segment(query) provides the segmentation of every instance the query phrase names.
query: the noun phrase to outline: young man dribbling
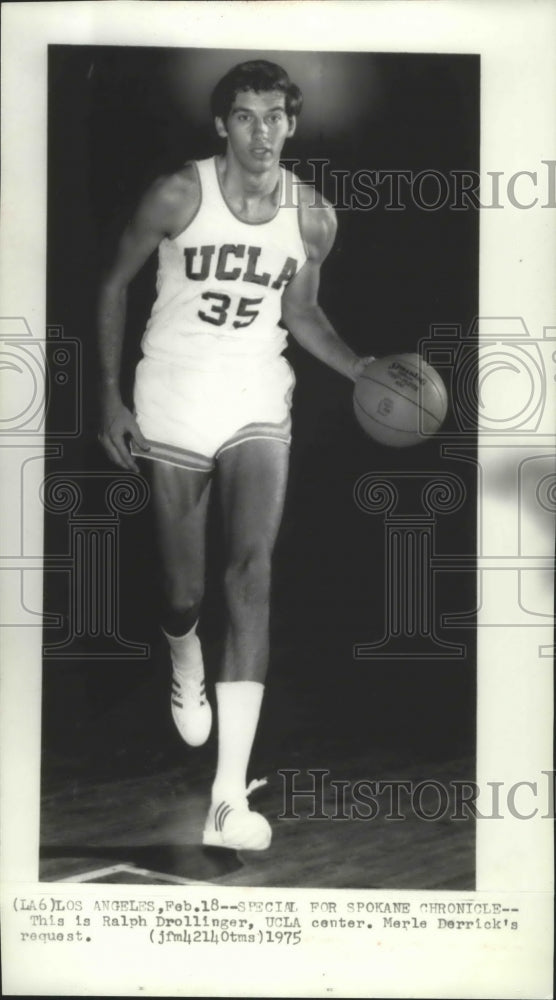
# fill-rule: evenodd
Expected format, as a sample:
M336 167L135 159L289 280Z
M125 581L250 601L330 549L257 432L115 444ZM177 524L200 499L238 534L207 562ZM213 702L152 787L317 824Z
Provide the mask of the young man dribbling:
M337 335L317 303L320 268L335 241L335 212L311 186L301 183L279 165L285 140L294 134L302 94L281 67L259 59L236 66L217 84L211 100L217 134L226 141L223 155L185 165L178 173L160 179L149 188L121 238L115 261L102 282L99 307L102 427L99 437L109 457L122 468L139 471L134 457L150 458L152 496L163 574L165 608L161 624L170 648L173 669L171 707L179 733L191 746L205 743L211 728L211 709L205 694L202 652L196 630L204 588L206 514L214 471L218 469L218 489L226 548L225 593L227 618L224 650L216 693L219 756L202 843L237 849L265 850L271 842L271 827L262 815L248 808L247 768L259 717L268 662L269 602L272 554L282 514L288 473L291 398L295 376L282 354L288 330L306 350L353 381L372 358L358 358ZM156 249L158 253L157 297L141 343L143 355L136 372L133 415L120 396L120 368L128 284Z

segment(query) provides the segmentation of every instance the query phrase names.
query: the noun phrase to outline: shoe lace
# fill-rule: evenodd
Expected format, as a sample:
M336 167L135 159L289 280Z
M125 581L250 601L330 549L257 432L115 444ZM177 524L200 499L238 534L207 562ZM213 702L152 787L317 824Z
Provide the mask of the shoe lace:
M259 788L266 786L268 784L268 780L266 777L262 779L253 779L249 784L246 790L246 796L248 796L253 792Z

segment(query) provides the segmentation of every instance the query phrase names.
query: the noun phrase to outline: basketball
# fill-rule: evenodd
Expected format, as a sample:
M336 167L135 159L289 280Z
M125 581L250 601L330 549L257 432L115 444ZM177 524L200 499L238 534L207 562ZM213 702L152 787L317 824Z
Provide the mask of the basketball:
M422 443L439 430L446 416L448 405L446 388L438 372L417 353L392 355L371 362L364 370L355 383L353 399L356 418L365 432L376 442L393 447L406 447Z

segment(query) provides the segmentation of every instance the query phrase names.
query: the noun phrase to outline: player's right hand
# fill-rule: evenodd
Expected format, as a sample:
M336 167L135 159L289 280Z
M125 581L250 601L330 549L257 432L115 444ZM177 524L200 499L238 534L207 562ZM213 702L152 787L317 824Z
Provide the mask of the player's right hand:
M150 446L142 434L135 418L129 409L120 401L111 401L103 406L102 428L98 435L98 439L109 457L114 463L125 469L138 473L139 469L129 449L127 441L128 436L132 438L135 446L144 451L148 451Z

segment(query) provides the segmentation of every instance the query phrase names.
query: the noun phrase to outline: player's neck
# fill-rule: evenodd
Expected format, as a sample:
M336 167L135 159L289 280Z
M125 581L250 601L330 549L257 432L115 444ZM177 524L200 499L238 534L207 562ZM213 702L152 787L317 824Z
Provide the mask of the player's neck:
M260 200L270 197L275 193L279 196L280 176L280 163L275 163L263 172L252 173L248 171L230 156L225 156L217 163L222 187L228 200L250 202L254 200Z

